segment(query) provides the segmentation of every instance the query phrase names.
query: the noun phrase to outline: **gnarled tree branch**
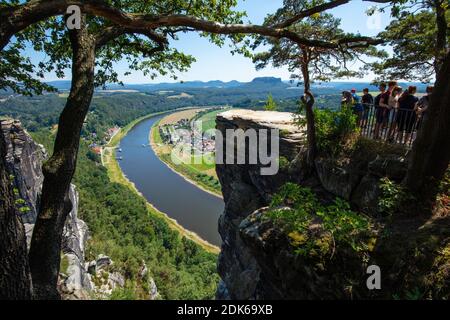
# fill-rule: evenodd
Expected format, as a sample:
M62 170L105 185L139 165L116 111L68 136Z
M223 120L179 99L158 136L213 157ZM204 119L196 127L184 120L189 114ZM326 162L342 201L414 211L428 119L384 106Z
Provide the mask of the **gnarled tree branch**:
M276 28L285 28L297 22L302 19L327 10L330 9L340 6L349 2L349 0L335 0L318 5L309 9L304 10L300 12L292 17L280 23L271 26L271 27Z
M299 44L320 47L335 48L337 44L324 41L314 40L310 40L286 29L282 26L288 26L300 19L342 4L349 1L332 1L326 4L304 11L298 15L298 19L294 20L290 19L286 22L281 23L277 26L266 26L246 24L223 24L202 19L187 15L152 15L137 13L127 13L117 8L113 7L103 0L82 1L58 0L49 1L39 0L34 0L21 5L3 8L0 14L0 50L4 48L14 34L21 31L30 25L53 16L64 14L69 5L78 5L84 14L102 17L109 20L115 24L128 28L153 30L163 27L188 27L201 31L220 34L235 34L246 33L281 38L287 38Z

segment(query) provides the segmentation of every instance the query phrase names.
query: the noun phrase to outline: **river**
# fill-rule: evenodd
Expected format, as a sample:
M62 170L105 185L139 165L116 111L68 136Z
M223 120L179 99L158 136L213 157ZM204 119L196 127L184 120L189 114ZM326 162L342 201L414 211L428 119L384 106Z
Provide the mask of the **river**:
M120 144L121 151L116 153L123 158L119 163L122 170L127 177L153 206L175 220L186 229L194 232L213 245L220 246L221 240L218 230L218 219L224 208L223 200L204 191L187 181L167 167L157 156L149 144L149 132L154 123L167 115L160 115L145 120L136 125L122 140Z

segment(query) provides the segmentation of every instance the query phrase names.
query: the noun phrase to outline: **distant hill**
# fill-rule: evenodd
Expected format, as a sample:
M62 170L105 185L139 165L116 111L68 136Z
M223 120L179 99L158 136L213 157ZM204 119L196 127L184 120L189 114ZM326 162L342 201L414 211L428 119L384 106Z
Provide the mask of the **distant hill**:
M280 85L287 86L287 84L283 83L281 79L282 78L268 77L257 77L259 78L255 78L248 84L259 85Z
M260 77L252 80L251 82L243 84L241 88L248 89L250 88L253 89L285 89L292 86L286 83L285 83L280 79L282 78L268 77Z
M196 88L232 88L237 87L243 84L234 80L229 82L225 82L218 80L213 80L205 82L201 81L191 81L171 83L145 84L125 84L126 89L132 89L142 91L149 91L172 90L194 89ZM121 86L114 84L108 86L109 89L116 89Z
M295 83L288 81L284 81L280 78L272 77L258 77L249 82L240 82L235 80L227 82L215 80L205 82L201 81L191 81L170 83L168 82L152 84L123 84L125 85L111 84L106 87L111 90L135 90L143 92L163 91L174 90L179 92L184 90L193 89L233 89L239 91L243 90L252 91L263 91L270 92L283 91L287 89L303 89ZM353 88L360 92L365 88L369 88L370 91L377 91L377 86L371 84L366 82L326 82L318 83L312 84L312 90L317 93L324 94L338 93L345 90L349 90ZM60 81L51 81L47 83L62 91L70 89L71 80L62 80ZM418 92L423 92L427 84L417 83L399 83L405 90L408 85L414 85L418 87Z
M215 80L205 82L201 81L191 81L170 83L166 82L154 84L124 84L124 86L117 84L106 85L109 90L125 89L144 91L177 90L203 88L235 88L240 87L247 88L259 88L268 87L286 88L290 86L283 82L280 78L268 77L254 78L251 82L241 82L234 80L227 82ZM60 81L51 81L46 83L60 90L70 90L71 80L62 80Z
M47 84L52 86L58 89L59 90L70 90L71 85L71 81L69 80L55 80L57 81L52 81L46 82Z

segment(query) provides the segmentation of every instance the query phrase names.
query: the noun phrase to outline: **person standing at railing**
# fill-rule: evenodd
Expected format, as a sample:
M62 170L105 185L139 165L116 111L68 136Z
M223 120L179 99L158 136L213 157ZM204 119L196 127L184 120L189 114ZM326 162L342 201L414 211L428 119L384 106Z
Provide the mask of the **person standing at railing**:
M361 126L362 117L363 113L363 107L360 102L360 98L356 93L356 89L351 89L352 103L353 112L356 114L357 118L357 122L358 126Z
M427 111L429 103L430 97L432 93L434 87L432 86L427 86L426 91L426 95L425 95L419 99L415 107L415 109L417 113L419 119L417 127L419 129L424 119L427 115Z
M417 90L416 86L409 86L407 90L402 94L398 100L398 107L399 107L397 116L396 121L399 134L399 139L400 143L403 143L403 132L406 132L405 137L404 143L408 143L410 139L416 123L416 114L414 110L418 99L414 94L415 94Z
M375 97L374 101L376 121L374 133L374 138L379 140L380 136L380 129L381 129L384 122L385 115L386 111L386 108L380 105L381 99L385 93L386 91L386 84L384 83L380 83L379 87L380 93Z
M380 99L380 107L384 108L383 121L383 129L387 128L389 123L390 111L394 106L395 108L395 102L393 98L394 89L398 86L396 81L390 81L388 84L388 90L383 93Z
M361 99L363 110L363 112L361 125L364 129L367 125L370 109L372 106L374 101L373 96L369 93L369 89L368 88L364 88L363 91L363 95Z
M389 97L388 103L389 107L388 120L388 126L389 128L387 136L387 141L390 142L394 142L394 138L397 130L397 124L396 119L398 111L399 105L398 101L402 94L403 89L401 87L397 86L396 86Z
M342 93L341 102L341 106L344 107L349 107L353 105L353 101L352 94L348 91L343 91Z
M399 106L398 102L402 94L403 90L400 86L396 86L392 91L391 94L388 99L388 106L390 111L389 120L389 124L393 124L391 123L394 122L394 114L397 108L398 110Z
M395 81L390 81L388 84L388 89L382 95L380 101L380 107L385 108L385 115L387 115L387 111L391 109L392 107L392 94L397 85L397 82ZM386 119L383 120L386 121Z

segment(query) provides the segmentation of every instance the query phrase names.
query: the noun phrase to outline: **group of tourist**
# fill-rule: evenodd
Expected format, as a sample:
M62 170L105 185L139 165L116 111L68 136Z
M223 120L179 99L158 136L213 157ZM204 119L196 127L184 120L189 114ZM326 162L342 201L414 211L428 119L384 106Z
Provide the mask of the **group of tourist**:
M405 91L400 87L396 81L390 81L387 85L384 83L379 84L379 94L374 98L369 92L368 88L363 89L362 96L359 96L354 89L342 92L342 105L351 106L354 112L357 116L358 125L362 128L367 128L370 114L372 115L370 129L374 130L368 134L379 140L382 135L386 140L392 142L409 143L412 137L412 133L419 128L427 112L430 96L433 90L433 86L426 87L426 94L419 98L415 96L417 90L416 86L409 86Z

